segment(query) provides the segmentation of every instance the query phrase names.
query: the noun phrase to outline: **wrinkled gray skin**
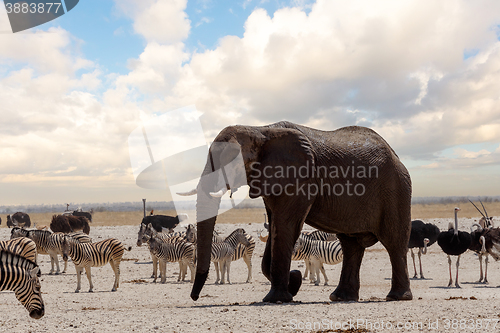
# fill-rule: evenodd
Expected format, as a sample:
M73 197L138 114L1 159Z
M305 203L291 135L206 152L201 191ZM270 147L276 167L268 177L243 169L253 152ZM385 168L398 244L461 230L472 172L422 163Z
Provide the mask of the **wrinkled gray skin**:
M227 181L202 177L197 187L197 212L198 260L196 276L191 295L192 299L197 300L208 275L213 231L220 200L209 193L221 190L221 183L234 191L243 184L241 178L250 186L250 198L262 196L269 219L270 231L262 262L262 271L271 283L271 288L264 302L290 302L298 291L301 283L300 271L289 271L293 249L304 223L321 230L337 234L344 252L344 256L340 280L336 289L330 296L331 301L345 301L358 300L360 284L359 272L365 249L380 241L389 253L392 269L392 285L387 300L412 300L407 267L406 255L411 226L410 210L411 192L411 180L408 172L388 143L371 129L353 126L331 131L322 131L286 122L281 122L260 127L242 126L230 126L220 132L213 143L226 142L234 145L222 147L212 144L203 175L207 175L232 161L240 148L245 166L244 175L232 174ZM378 171L378 177L352 176L351 172L343 177L303 177L291 178L273 176L265 179L262 172L266 166L273 167L282 166L305 167L334 166L341 167L356 166L356 171L375 166ZM307 191L308 184L317 184L321 189L322 181L331 185L344 184L344 195L313 195ZM264 195L263 180L286 189L294 195ZM354 185L363 184L365 191L362 196L352 195L347 194L347 181ZM298 187L305 183L305 195Z

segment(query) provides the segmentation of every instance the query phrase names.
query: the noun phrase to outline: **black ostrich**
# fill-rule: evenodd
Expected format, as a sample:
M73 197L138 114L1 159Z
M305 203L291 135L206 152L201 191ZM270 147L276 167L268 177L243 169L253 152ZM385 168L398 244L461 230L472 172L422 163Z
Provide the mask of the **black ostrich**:
M435 225L430 223L425 223L420 220L412 220L411 232L408 247L410 250L414 268L415 273L413 278L418 278L417 273L415 262L415 256L413 252L413 248L418 248L418 255L420 267L420 278L424 279L421 260L421 255L426 254L428 245L429 247L436 242L440 232L439 228Z
M457 214L460 209L455 207L455 227L450 222L449 230L445 232L441 232L438 237L438 244L441 248L448 256L450 278L448 286L449 288L452 284L451 263L451 256L458 256L456 264L456 276L455 287L460 288L458 281L458 274L460 257L463 253L467 251L471 243L471 236L468 232L458 231L458 219Z

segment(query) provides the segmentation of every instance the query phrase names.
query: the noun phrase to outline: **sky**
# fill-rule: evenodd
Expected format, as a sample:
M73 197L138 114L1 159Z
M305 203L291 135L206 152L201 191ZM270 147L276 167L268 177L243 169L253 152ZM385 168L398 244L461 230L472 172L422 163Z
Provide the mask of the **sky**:
M398 154L412 176L413 196L497 196L500 191L500 2L483 0L403 1L398 0L308 1L115 0L84 0L63 16L32 29L13 34L4 6L0 6L0 191L0 205L139 201L143 198L155 201L171 200L166 189L147 189L137 186L133 167L135 156L129 148L130 135L143 124L170 111L190 106L196 109L206 142L210 142L224 127L236 124L263 125L285 120L324 130L353 125L370 127L382 135Z

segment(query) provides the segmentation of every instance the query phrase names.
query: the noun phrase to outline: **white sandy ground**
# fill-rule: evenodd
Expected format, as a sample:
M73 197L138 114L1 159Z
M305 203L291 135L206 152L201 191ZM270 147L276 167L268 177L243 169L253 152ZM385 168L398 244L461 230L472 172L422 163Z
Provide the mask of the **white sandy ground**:
M82 292L75 294L76 278L74 266L70 261L66 275L46 275L50 269L50 257L42 254L39 258L42 274L41 281L46 315L40 320L31 319L25 309L10 291L0 292L0 332L244 332L335 331L340 327L351 332L499 332L500 328L500 266L490 258L489 277L490 285L474 284L479 276L477 256L470 251L462 256L460 270L461 289L446 287L449 279L447 257L436 244L429 248L428 254L423 257L425 280L410 280L414 300L401 302L385 302L385 297L390 288L391 267L387 253L379 243L366 251L361 270L360 302L329 303L329 296L336 286L342 265L326 266L330 286L315 286L306 281L291 304L270 304L261 302L271 286L261 272L260 264L264 246L257 238L257 231L263 228L261 223L241 225L216 225L216 229L225 234L240 226L256 237L256 247L253 258L253 283L246 284L247 268L242 260L231 264L231 285L214 285L215 273L212 265L209 278L197 302L190 300L191 282L177 283L178 263L167 265L167 284L151 283L152 266L147 246L136 247L138 226L97 227L90 229L94 241L114 237L133 247L132 252L125 252L121 267L120 289L112 293L113 273L109 264L101 268L92 268L94 293L88 293L88 280L82 275ZM437 224L443 231L451 219L434 219L426 221ZM460 230L467 230L474 220L460 219ZM0 239L4 240L10 237L10 229L0 228ZM304 269L302 262L292 262L292 268ZM410 276L414 276L410 256L408 255Z

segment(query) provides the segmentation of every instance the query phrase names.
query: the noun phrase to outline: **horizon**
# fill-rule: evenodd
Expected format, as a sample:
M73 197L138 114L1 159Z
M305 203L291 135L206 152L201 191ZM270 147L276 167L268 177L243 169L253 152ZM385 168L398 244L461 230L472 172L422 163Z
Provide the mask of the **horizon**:
M259 126L285 120L323 130L355 125L372 128L390 144L410 172L415 197L500 196L500 77L494 74L500 70L500 2L489 0L480 5L464 0L439 2L386 0L376 3L365 0L342 2L295 0L272 2L247 0L239 3L206 1L166 0L126 1L106 0L102 1L80 1L70 12L44 24L18 33L12 33L5 6L0 6L0 90L3 127L1 132L0 203L7 205L56 204L60 202L131 202L135 198L150 198L154 201L172 201L173 197L164 177L159 188L143 188L137 169L148 167L139 157L152 157L131 143L134 132L143 135L145 123L159 133L175 128L176 134L161 142L161 161L179 152L179 146L191 148L207 145L226 126L240 124ZM177 126L159 120L179 109L190 107L194 110L187 122Z

